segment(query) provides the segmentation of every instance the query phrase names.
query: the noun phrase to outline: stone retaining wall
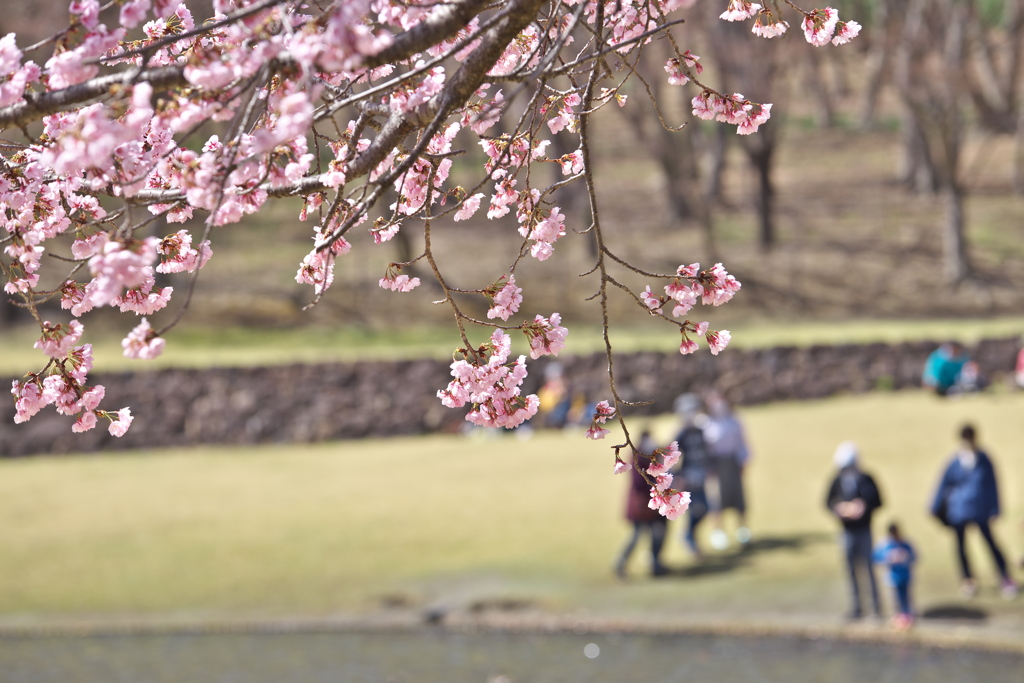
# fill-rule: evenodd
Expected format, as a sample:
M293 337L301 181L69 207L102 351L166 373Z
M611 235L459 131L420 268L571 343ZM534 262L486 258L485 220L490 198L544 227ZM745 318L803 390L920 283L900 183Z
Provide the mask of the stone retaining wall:
M105 406L116 409L129 405L137 419L122 439L111 437L102 424L85 434L70 433L71 420L47 408L25 424L15 425L13 401L0 400L0 456L208 444L288 443L456 431L463 425L463 412L444 408L435 395L450 379L447 361L410 361L191 370L170 369L147 372L93 375L91 382L106 386ZM653 403L636 409L638 414L665 413L680 393L717 387L739 406L773 401L817 399L838 394L918 387L925 358L938 345L934 341L914 343L771 348L752 350L731 349L716 358L705 351L685 358L676 353L638 353L616 356L614 370L622 398ZM595 401L608 396L607 362L603 354L557 358L574 387ZM1012 371L1020 338L984 340L969 350L986 377L997 379ZM525 389L536 392L549 360L532 361Z

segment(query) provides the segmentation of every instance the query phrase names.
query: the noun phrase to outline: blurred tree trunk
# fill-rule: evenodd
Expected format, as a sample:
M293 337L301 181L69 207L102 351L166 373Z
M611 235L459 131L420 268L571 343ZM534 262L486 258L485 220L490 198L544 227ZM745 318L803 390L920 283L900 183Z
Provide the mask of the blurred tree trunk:
M939 191L938 174L932 159L927 139L922 131L919 120L910 110L909 106L905 106L902 125L903 145L903 155L899 175L901 182L916 194L933 194Z
M964 101L967 95L966 60L971 19L977 17L973 0L909 0L895 70L896 82L904 103L908 128L905 132L913 180L926 160L930 161L938 188L944 199L945 219L941 230L944 274L948 281L960 282L971 274L965 230L966 222L964 208L966 189L961 180L962 150L964 134Z
M978 121L986 129L999 133L1013 133L1017 125L1017 112L1021 86L1021 49L1024 36L1024 2L1020 0L1003 0L1001 16L993 26L990 17L983 16L975 2L967 2L969 18L967 28L970 53L965 57L970 61L965 72L967 89L978 115Z
M759 246L762 251L769 251L775 246L777 238L774 207L775 192L772 179L773 159L776 148L773 138L776 126L769 123L760 129L758 135L743 145L745 151L756 176L757 184L757 193L755 204L759 228Z
M806 71L807 93L812 99L816 108L816 122L819 127L826 128L834 127L836 120L834 97L828 84L822 73L822 61L816 56L803 60L803 65Z
M1018 117L1015 137L1014 152L1013 182L1015 193L1024 195L1024 103L1018 104Z
M726 126L717 125L710 129L710 136L705 130L700 139L703 143L703 156L706 160L707 176L705 191L709 201L716 204L721 204L725 202L724 185L723 181L728 164L727 154L728 146L728 140L727 136L730 132Z
M878 101L890 71L893 51L897 40L902 11L905 7L905 0L880 0L867 6L861 4L860 11L869 12L870 28L867 36L869 40L864 59L866 63L865 83L861 100L858 110L858 125L863 131L874 126L877 112Z
M700 135L699 122L691 120L679 129L664 118L665 114L659 110L653 117L650 110L633 104L618 110L630 124L636 138L645 146L660 168L668 206L673 218L682 223L696 223L701 230L705 250L709 259L717 259L717 250L714 235L713 211L702 181L699 146L695 139ZM669 43L663 42L645 51L643 57L636 67L655 101L667 102L668 98L661 96L665 87L676 88L680 94L682 111L689 111L691 93L686 89L667 85L662 65L669 57L668 53L658 48ZM637 93L632 98L643 96Z
M710 51L718 77L723 83L725 92L739 91L750 100L761 103L773 102L772 117L777 118L783 115L778 96L777 77L781 69L782 54L780 45L767 40L749 41L746 26L720 21L712 15L709 23ZM762 252L769 252L776 246L778 237L774 217L774 201L775 195L773 179L775 153L779 135L777 122L770 120L753 135L740 137L740 142L755 177L756 194L754 204L758 227L758 245Z

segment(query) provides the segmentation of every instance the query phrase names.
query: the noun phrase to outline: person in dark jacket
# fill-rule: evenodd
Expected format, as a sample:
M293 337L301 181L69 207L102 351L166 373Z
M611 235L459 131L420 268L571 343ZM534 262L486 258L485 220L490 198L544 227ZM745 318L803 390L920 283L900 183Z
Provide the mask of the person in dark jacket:
M627 564L642 535L647 534L650 538L651 570L652 576L663 576L669 572L662 562L661 557L667 530L667 519L656 510L649 507L651 486L636 466L630 470L630 485L627 495L626 518L632 525L632 533L621 553L615 566L615 574L624 581L627 576ZM646 469L656 448L649 432L645 431L641 436L639 450L636 456L640 469Z
M834 455L834 463L839 471L830 484L825 505L840 521L843 529L841 541L850 582L852 606L848 618L855 619L862 617L860 574L864 574L870 589L873 611L876 617L882 616L873 560L873 542L871 524L873 514L882 504L881 496L873 478L858 468L858 449L853 442L842 442L837 448Z
M687 523L683 531L683 542L698 559L701 553L696 536L697 527L707 514L708 508L704 485L707 475L709 454L701 423L706 417L700 413L701 402L697 394L682 394L675 402L676 412L683 418L683 425L676 438L681 454L680 462L672 485L679 490L685 489L691 493L691 500L687 513Z
M1017 585L1010 576L1006 560L991 532L990 524L1000 513L999 497L995 471L991 460L987 454L978 447L976 430L970 425L965 425L960 432L961 445L946 467L932 502L931 513L955 531L962 581L962 592L969 598L976 593L977 588L965 547L966 528L970 525L977 527L988 546L1001 578L1002 594L1009 599L1016 595Z

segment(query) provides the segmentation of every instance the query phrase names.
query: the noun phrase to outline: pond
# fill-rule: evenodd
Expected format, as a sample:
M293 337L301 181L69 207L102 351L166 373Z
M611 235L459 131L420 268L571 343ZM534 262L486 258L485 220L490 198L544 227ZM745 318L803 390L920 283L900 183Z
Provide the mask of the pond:
M416 631L362 632L164 634L87 636L25 636L0 638L0 680L4 683L568 683L583 682L702 683L1016 683L1023 679L1024 656L971 650L934 649L922 646L872 644L784 637L738 637L682 635L467 633L428 629Z

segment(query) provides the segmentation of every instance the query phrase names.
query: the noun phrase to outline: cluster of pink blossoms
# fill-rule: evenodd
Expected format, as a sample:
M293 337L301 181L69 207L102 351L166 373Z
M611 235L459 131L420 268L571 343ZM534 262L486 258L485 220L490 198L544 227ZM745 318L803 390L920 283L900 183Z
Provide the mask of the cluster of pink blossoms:
M525 323L520 327L528 339L531 347L530 354L531 358L536 359L546 355L557 355L565 346L565 340L569 330L560 325L561 321L560 314L556 312L551 314L550 318L545 318L538 314L532 322Z
M453 379L446 389L439 391L437 395L446 407L459 408L471 403L472 408L466 417L467 421L480 426L514 428L535 415L539 407L539 398L534 394L525 397L521 396L521 385L527 374L524 355L511 364L507 363L511 350L511 338L499 329L493 332L489 341L478 349L475 357L482 358L485 362L454 361L451 366Z
M840 21L838 11L830 7L823 9L818 9L806 14L802 24L806 40L813 45L821 47L830 43L838 46L847 43L858 35L861 29L860 24L854 21Z
M148 360L155 358L162 354L165 344L165 340L157 336L146 318L142 318L140 322L127 336L122 342L125 357Z
M789 26L787 22L781 20L769 9L761 5L743 0L730 0L728 9L719 17L724 20L734 22L743 21L754 16L755 22L751 32L760 37L772 39L785 33Z
M649 508L656 510L663 516L670 520L676 519L687 511L691 501L691 496L689 492L675 490L671 488L673 477L670 471L678 462L681 456L677 442L674 441L665 448L656 450L650 454L643 454L650 458L650 463L644 471L649 482L651 482ZM628 472L636 463L628 464L617 457L613 471L616 474Z
M668 83L672 85L684 85L690 81L689 71L691 70L696 76L703 72L703 66L699 61L700 57L687 50L681 56L681 58L673 58L667 61L665 65L665 71L669 74Z
M601 440L611 432L602 426L611 418L615 416L617 412L615 408L611 406L607 400L602 400L595 405L595 410L590 428L586 431L586 438L594 440ZM622 462L617 460L617 465ZM618 468L615 473L619 473Z
M109 433L115 436L123 436L133 420L129 407L115 412L100 410L99 405L105 394L104 386L87 386L85 382L93 363L91 344L76 346L59 357L51 355L60 353L68 338L80 333L80 329L73 326L70 332L62 336L57 329L48 325L48 331L37 345L52 356L51 372L45 376L31 373L24 383L14 379L11 392L15 401L15 423L22 423L27 421L47 405L53 405L59 414L77 417L71 429L76 433L93 429L99 417L110 419Z
M737 133L741 135L748 135L753 133L770 118L771 103L762 104L751 102L738 93L726 96L709 90L705 90L692 99L693 115L704 120L712 120L737 125Z
M502 329L496 329L488 342L472 353L463 352L471 360L458 360L451 364L453 379L447 388L438 392L438 396L446 407L462 407L467 404L473 405L466 417L467 421L480 426L513 428L527 420L537 412L539 400L536 395L522 396L520 392L522 381L527 375L524 356L519 356L516 362L509 364L508 360L511 350L511 339ZM556 355L565 345L566 329L560 326L560 315L554 312L548 319L538 315L533 321L518 326L529 339L532 359L544 355Z
M859 34L861 27L856 21L840 21L838 11L831 7L805 12L801 25L807 42L815 46L823 46L831 42L835 45L841 45L847 43ZM751 32L761 37L770 38L782 35L789 27L788 23L782 20L766 6L746 0L729 0L727 10L720 15L721 19L732 22L744 21L751 18L756 18Z
M487 313L488 319L500 318L504 321L517 312L522 301L522 289L516 286L514 274L504 275L493 285L483 293L491 298L492 303Z
M788 30L789 26L788 22L780 19L770 9L764 8L756 14L752 32L756 35L763 38L769 39L783 35Z
M652 314L664 315L664 306L673 303L672 316L685 317L699 301L706 305L719 306L731 300L741 287L741 283L724 269L720 262L702 272L698 263L679 266L676 274L664 288L665 294L660 296L654 293L648 285L640 295L640 299ZM732 334L726 330L709 330L709 322L694 323L686 319L680 326L682 337L680 353L684 355L694 353L700 347L687 335L691 333L706 339L713 355L718 355L729 343Z
M744 0L729 0L727 9L719 16L723 20L732 22L743 21L756 15L762 9L762 5Z
M691 497L689 492L681 492L670 488L674 476L669 473L679 460L681 456L677 442L673 441L667 448L656 450L652 456L650 465L646 468L646 473L655 480L650 491L649 507L658 511L669 520L675 519L685 513L689 506Z

